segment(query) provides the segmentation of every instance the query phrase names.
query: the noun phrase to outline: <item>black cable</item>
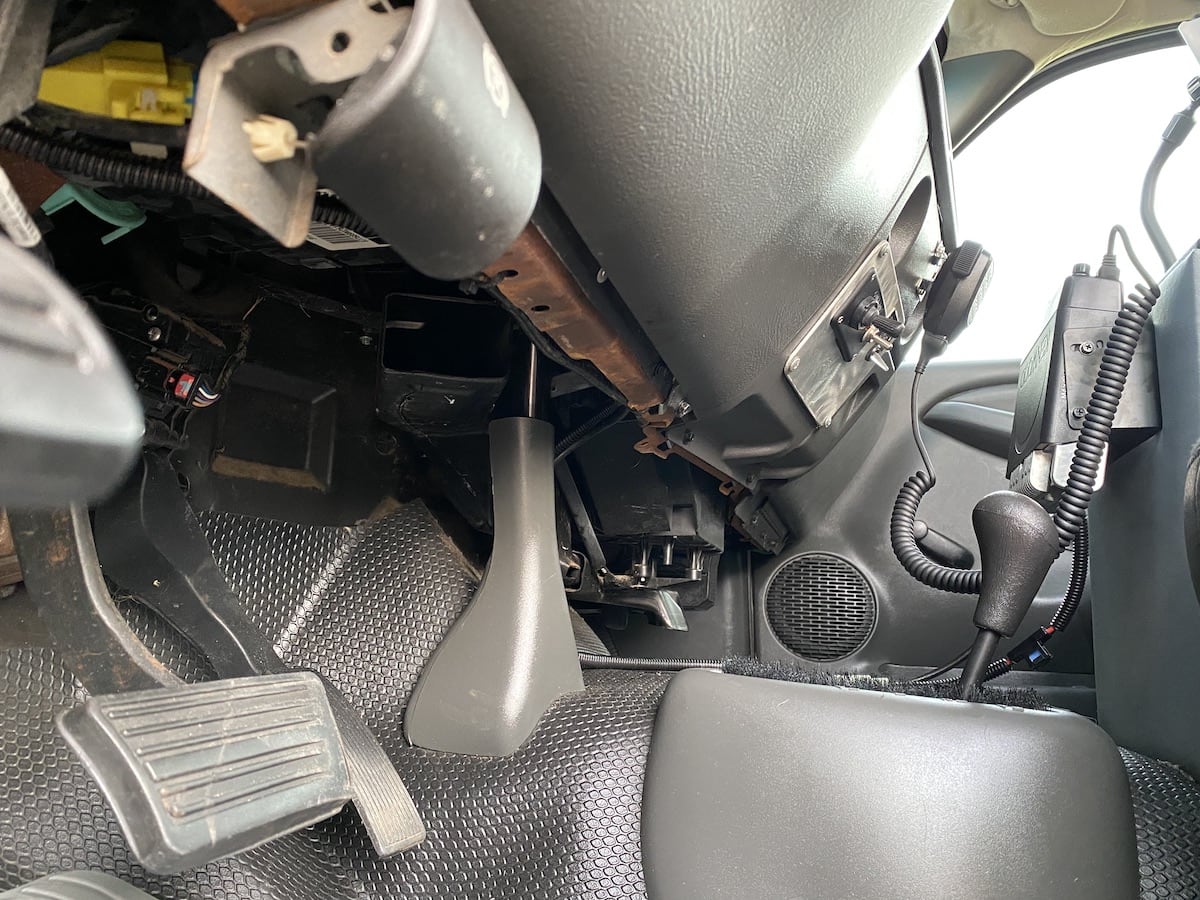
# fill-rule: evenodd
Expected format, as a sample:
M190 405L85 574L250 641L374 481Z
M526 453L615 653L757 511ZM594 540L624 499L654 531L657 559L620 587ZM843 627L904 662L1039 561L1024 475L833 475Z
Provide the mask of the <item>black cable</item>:
M1110 231L1105 262L1112 258L1115 265L1115 240L1120 237L1126 253L1132 264L1147 284L1152 284L1156 281L1139 259L1132 246L1128 233L1122 225L1116 224Z
M1187 107L1174 115L1162 135L1162 142L1156 151L1147 169L1142 187L1140 213L1144 227L1156 252L1162 262L1164 270L1168 269L1175 263L1175 256L1157 218L1155 207L1158 178L1166 162L1174 152L1186 139L1194 124L1193 116L1200 104L1200 83L1194 78L1187 87L1193 99Z
M982 678L981 683L991 680L1012 670L1016 664L1029 661L1034 668L1051 657L1044 645L1057 634L1066 630L1074 616L1082 600L1087 577L1089 547L1086 520L1074 540L1072 569L1068 586L1063 598L1049 623L1035 631L1008 651L1004 657L989 666Z
M919 385L925 370L924 367L918 367L914 373L910 394L910 413L913 437L925 471L927 475L930 489L936 484L936 476L931 458L922 436L920 425L919 402Z
M988 665L980 679L980 684L986 683L1010 671L1013 667L1012 661L1006 658L1001 658ZM960 676L952 676L924 682L924 684L940 686L945 685L956 684L960 682Z
M970 646L965 649L952 660L915 678L910 679L910 683L920 683L931 682L936 679L962 664L970 654L971 648Z
M558 462L574 451L577 447L619 420L628 412L626 405L620 402L614 401L570 432L555 444L554 451L554 462Z
M1116 412L1136 347L1150 313L1160 294L1160 289L1134 252L1126 230L1117 224L1109 233L1105 265L1115 267L1115 241L1120 238L1133 265L1150 284L1149 289L1139 284L1123 305L1112 328L1073 459L1067 485L1056 508L1055 519L1061 550L1073 544L1073 559L1070 580L1063 599L1048 625L1032 634L985 671L981 681L986 681L1010 671L1016 663L1029 658L1029 652L1041 651L1042 643L1067 628L1081 603L1088 573L1089 538L1086 517L1100 462L1104 457ZM909 571L929 575L929 563L921 553L918 561L910 551L920 547L909 548L896 530L906 525L911 508L911 518L915 520L916 504L928 489L920 490L919 472L904 485L893 512L893 546ZM957 664L952 661L941 669L946 672ZM928 673L919 680L926 681L936 677ZM898 524L897 517L902 512L905 518Z
M1071 544L1082 528L1108 444L1119 403L1123 395L1127 378L1138 343L1150 314L1161 293L1159 287L1152 280L1150 288L1140 284L1128 296L1116 318L1107 341L1095 384L1078 438L1066 485L1056 507L1054 521L1059 533L1060 548L1064 549Z
M0 129L0 148L28 158L52 168L124 188L161 193L192 199L219 201L221 200L169 161L150 158L113 148L57 140L15 125L2 125ZM369 235L375 234L367 222L338 201L319 195L315 201L312 217L315 221Z
M927 586L950 593L965 594L978 594L982 583L982 570L958 569L942 565L928 558L917 542L914 532L915 523L920 502L933 485L928 474L923 471L918 471L907 479L898 493L893 509L890 524L890 535L893 551L897 559L910 575Z
M945 347L946 339L927 334L923 341L921 355L915 368L910 399L910 413L913 437L924 468L916 472L906 480L897 495L890 522L890 539L895 556L912 577L930 587L951 593L978 594L982 581L981 570L959 569L942 565L928 558L919 545L914 530L919 506L923 498L936 483L931 457L924 442L920 427L919 388L921 379L931 359Z
M1165 269L1174 263L1174 254L1156 215L1155 200L1159 175L1168 158L1173 154L1176 145L1164 143L1158 147L1147 169L1143 184L1140 205L1140 213L1143 224L1149 238Z
M1082 599L1088 572L1089 539L1086 518L1074 538L1072 569L1068 586L1063 599L1048 625L1057 633L1066 629L1078 608Z

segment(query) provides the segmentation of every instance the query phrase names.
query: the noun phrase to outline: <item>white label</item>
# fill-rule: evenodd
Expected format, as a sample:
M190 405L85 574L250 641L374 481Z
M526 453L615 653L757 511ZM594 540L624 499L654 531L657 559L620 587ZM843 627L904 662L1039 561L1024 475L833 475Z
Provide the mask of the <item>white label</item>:
M39 244L42 239L41 233L16 192L3 168L0 168L0 224L14 243L23 248L30 248Z
M307 241L327 250L339 251L389 246L387 244L363 235L352 230L320 222L311 222L306 237Z

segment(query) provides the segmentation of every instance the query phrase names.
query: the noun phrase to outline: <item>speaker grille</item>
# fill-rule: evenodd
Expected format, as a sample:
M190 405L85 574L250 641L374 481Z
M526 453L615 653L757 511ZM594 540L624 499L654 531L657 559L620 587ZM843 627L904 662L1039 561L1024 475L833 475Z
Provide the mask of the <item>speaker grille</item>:
M769 624L776 637L795 654L812 661L831 661L850 655L863 646L873 629L876 617L876 601L871 587L861 572L846 560L828 553L805 553L796 557L778 570L769 583L766 594L766 613Z

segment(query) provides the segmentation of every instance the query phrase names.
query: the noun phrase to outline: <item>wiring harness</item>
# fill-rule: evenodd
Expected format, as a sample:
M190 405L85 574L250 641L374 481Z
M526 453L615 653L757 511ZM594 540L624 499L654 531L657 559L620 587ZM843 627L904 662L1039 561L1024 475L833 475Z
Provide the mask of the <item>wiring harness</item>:
M1063 600L1049 622L986 667L978 681L995 679L1022 662L1035 668L1050 657L1044 643L1068 627L1082 600L1088 565L1087 513L1105 457L1116 416L1139 341L1161 293L1160 287L1137 257L1125 228L1118 224L1111 229L1099 275L1118 281L1115 248L1118 237L1144 283L1138 283L1122 304L1111 329L1076 443L1067 481L1055 507L1053 522L1058 535L1059 553L1073 546L1072 574ZM891 516L891 541L896 558L913 577L934 589L963 594L978 594L982 581L982 571L948 568L927 558L916 541L914 529L918 505L936 483L931 461L921 436L918 400L920 379L931 359L943 351L949 339L927 331L913 381L911 407L913 433L924 469L911 476L900 489ZM1158 177L1167 160L1190 134L1200 102L1200 78L1192 78L1186 87L1191 102L1171 119L1143 180L1140 217L1165 271L1176 261L1154 211ZM960 680L946 674L972 656L970 647L948 663L913 680L936 684Z
M1067 628L1081 603L1087 576L1088 544L1086 517L1139 340L1162 291L1134 253L1125 229L1118 224L1111 230L1102 268L1111 277L1117 277L1115 243L1120 237L1129 258L1147 284L1138 284L1122 303L1107 340L1096 381L1086 410L1066 484L1055 508L1054 523L1059 539L1059 553L1073 546L1072 572L1064 597L1051 620L987 666L979 680L984 683L1010 671L1021 662L1035 668L1050 658L1045 645L1052 637ZM917 543L913 530L919 502L936 483L929 455L921 436L918 399L920 379L930 361L945 345L932 340L924 345L914 375L911 406L913 434L925 469L908 478L898 494L891 518L891 540L896 557L913 577L932 588L962 594L978 593L982 578L981 571L945 567L927 559ZM913 680L922 683L942 684L960 680L946 674L964 662L970 654L970 647L948 663Z
M0 148L28 158L57 170L131 189L149 191L187 198L220 202L216 196L188 176L171 161L143 157L127 151L74 141L65 141L49 137L19 126L9 124L0 126ZM312 215L314 221L372 236L374 232L367 222L341 203L328 197L317 196Z

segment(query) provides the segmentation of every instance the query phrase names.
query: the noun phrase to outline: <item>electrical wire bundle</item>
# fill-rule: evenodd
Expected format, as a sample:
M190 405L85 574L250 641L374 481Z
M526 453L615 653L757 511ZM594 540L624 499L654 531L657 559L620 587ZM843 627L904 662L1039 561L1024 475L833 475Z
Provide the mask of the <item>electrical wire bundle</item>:
M1034 632L984 669L982 683L1011 671L1018 663L1028 663L1034 668L1049 657L1044 643L1068 627L1081 602L1087 575L1088 545L1086 517L1135 352L1151 312L1162 291L1134 253L1125 229L1117 224L1110 232L1104 266L1115 268L1115 242L1119 236L1133 265L1148 284L1138 284L1124 301L1111 330L1080 431L1068 478L1054 512L1054 524L1059 536L1059 553L1073 546L1073 562L1070 580L1062 601L1049 623ZM925 470L914 473L900 490L892 513L891 534L894 552L905 569L919 581L940 590L964 594L977 593L982 579L982 571L958 569L939 565L925 557L914 537L913 526L920 501L936 483L932 463L921 435L918 400L921 377L937 349L924 346L913 379L911 405L913 434ZM958 677L944 677L968 658L970 647L949 662L913 680L919 683L942 684L956 682Z
M1035 667L1050 657L1044 643L1067 628L1080 604L1087 576L1088 556L1087 512L1106 453L1114 422L1138 343L1160 294L1160 286L1140 262L1122 225L1111 228L1101 271L1108 270L1117 278L1115 243L1119 237L1130 260L1144 281L1127 296L1112 326L1076 444L1066 484L1055 507L1053 519L1058 536L1060 553L1073 546L1072 574L1063 600L1049 622L985 668L981 682L1001 676L1022 662ZM914 439L924 468L905 481L897 496L891 519L891 541L896 558L913 577L934 589L963 594L979 593L983 572L942 566L927 558L917 542L914 531L917 510L922 499L936 483L933 465L921 435L918 400L920 380L930 361L946 347L947 339L927 331L912 383L911 412ZM1149 237L1166 270L1176 261L1154 211L1154 201L1158 178L1166 161L1188 136L1194 124L1194 114L1200 107L1200 78L1194 78L1186 85L1191 102L1171 119L1144 178L1140 214ZM939 684L960 680L946 675L970 657L970 647L949 662L913 680L917 682Z
M197 385L190 404L193 408L200 409L210 407L220 399L221 394L210 387L205 379L201 379Z

